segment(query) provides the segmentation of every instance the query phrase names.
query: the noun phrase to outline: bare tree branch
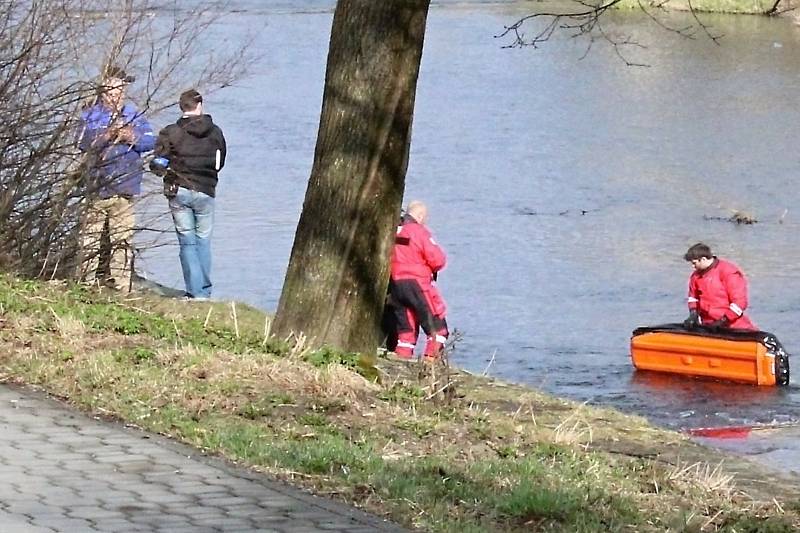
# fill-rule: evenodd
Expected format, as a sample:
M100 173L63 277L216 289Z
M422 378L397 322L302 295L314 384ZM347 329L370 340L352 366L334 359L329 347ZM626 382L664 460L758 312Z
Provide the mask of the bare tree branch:
M618 37L609 32L600 23L608 11L618 5L623 0L608 0L597 2L589 2L582 0L576 0L576 8L551 11L545 11L534 13L521 17L514 23L504 29L496 38L510 38L511 42L503 48L517 48L530 46L535 48L548 41L558 32L563 32L572 38L585 38L588 45L581 58L585 58L596 42L601 41L610 45L617 56L629 66L647 66L646 64L628 60L625 50L646 47L629 37ZM665 22L666 0L652 4L637 0L638 7L653 22L664 30L693 39L699 31L716 44L720 44L721 35L714 33L709 25L700 20L691 0L687 0L693 23L683 26L677 27ZM525 34L524 27L534 26L534 32L532 38Z
M770 15L776 14L778 11L778 7L782 0L775 0L775 1L771 8L766 11L765 14Z
M70 275L75 269L78 252L78 236L86 204L83 200L103 184L91 183L84 178L91 156L77 149L79 111L96 101L104 71L111 65L120 65L132 71L146 73L142 91L131 95L145 114L172 106L179 92L191 86L208 91L228 86L243 76L255 57L247 50L254 36L245 36L223 49L209 50L204 37L228 13L224 2L208 3L192 9L181 9L177 0L165 9L163 1L141 0L31 0L26 2L6 1L0 11L0 145L0 266L27 274L50 278ZM142 228L158 234L159 228Z

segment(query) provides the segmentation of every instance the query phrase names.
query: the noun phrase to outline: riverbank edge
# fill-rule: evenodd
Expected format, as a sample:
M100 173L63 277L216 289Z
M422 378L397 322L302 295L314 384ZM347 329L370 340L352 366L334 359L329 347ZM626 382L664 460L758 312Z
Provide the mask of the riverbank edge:
M691 0L668 0L664 2L649 0L642 2L638 0L621 0L615 7L626 10L634 10L644 8L648 10L659 11L665 10L684 11L693 11L697 13L722 14L763 15L767 15L775 6L775 0ZM778 5L776 14L789 16L793 18L794 1Z
M474 530L467 526L479 515L478 527L512 531L524 526L535 516L552 530L570 530L596 512L602 519L594 530L603 531L610 521L639 520L625 506L630 498L663 518L648 517L656 527L637 522L640 531L656 530L677 517L723 526L752 517L797 525L800 508L800 480L699 445L680 434L653 427L642 418L558 398L524 387L442 365L433 367L381 357L374 366L382 377L380 386L357 376L347 355L324 352L327 361L313 363L320 353L268 340L269 315L235 302L185 303L143 292L121 300L117 295L3 277L0 281L1 344L0 380L38 387L82 410L120 420L175 439L329 497L340 499L412 527L429 530ZM497 475L492 469L530 462L534 466L546 461L551 471L536 472L540 476L556 475L536 490L548 493L549 515L527 502L515 509L498 500L491 509L466 506L458 493L471 483L496 483ZM280 455L324 449L324 456L300 457L293 464L268 449L253 450L253 441L288 440ZM378 459L399 478L407 477L413 499L402 499L398 479L383 482L370 464ZM598 511L598 501L577 501L570 488L599 483L601 500L612 502ZM507 470L506 501L530 473ZM467 467L468 462L491 467L487 478ZM238 423L233 440L226 441L223 432ZM424 498L433 491L440 500L429 506ZM360 449L381 450L368 456L358 455ZM736 485L722 482L727 475L736 476ZM641 490L626 483L653 483ZM451 485L460 475L466 479L457 486ZM365 470L360 477L345 471Z

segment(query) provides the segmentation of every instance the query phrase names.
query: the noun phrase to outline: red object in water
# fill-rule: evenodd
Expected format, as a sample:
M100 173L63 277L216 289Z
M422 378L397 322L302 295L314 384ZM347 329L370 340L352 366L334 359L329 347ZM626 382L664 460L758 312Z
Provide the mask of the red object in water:
M730 426L728 427L706 428L692 428L685 430L689 435L699 437L726 439L745 438L752 432L752 426Z

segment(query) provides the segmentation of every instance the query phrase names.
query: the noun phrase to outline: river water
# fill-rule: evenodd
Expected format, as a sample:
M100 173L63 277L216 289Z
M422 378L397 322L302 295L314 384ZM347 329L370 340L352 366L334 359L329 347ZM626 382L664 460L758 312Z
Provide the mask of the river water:
M722 39L718 46L701 34L690 40L665 32L639 13L611 13L605 27L611 34L634 38L648 47L630 51L628 57L649 67L628 67L608 45L598 42L586 56L586 42L559 36L537 49L503 49L507 41L493 37L531 8L526 2L444 2L431 6L419 82L406 199L425 199L431 210L430 226L449 254L449 265L439 278L449 308L448 323L464 335L453 356L457 366L534 386L562 396L644 415L654 422L672 428L800 421L800 394L795 377L788 388L762 388L635 373L629 358L630 333L635 327L683 320L689 267L681 258L688 246L702 239L721 256L737 261L750 278L752 318L762 329L776 333L790 353L800 353L800 216L797 155L793 143L800 119L794 99L800 92L800 29L786 21L757 17L703 16ZM215 298L241 300L270 311L276 308L313 158L320 109L333 1L235 1L210 40L252 29L262 55L245 80L206 98L206 109L223 128L229 143L229 161L221 175L213 243ZM137 263L145 275L167 285L182 287L174 236L166 234L163 247L146 251ZM738 209L754 215L759 223L741 226L723 220ZM673 15L670 23L690 24L688 16ZM158 128L172 117L158 117Z

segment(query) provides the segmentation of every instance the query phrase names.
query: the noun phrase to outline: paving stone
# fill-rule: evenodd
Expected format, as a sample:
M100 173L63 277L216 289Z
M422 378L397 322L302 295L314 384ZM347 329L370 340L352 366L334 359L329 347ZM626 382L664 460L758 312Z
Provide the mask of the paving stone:
M92 505L88 506L75 506L67 510L67 516L74 518L80 518L93 521L100 519L119 518L123 516L123 514L117 511L105 509L99 506Z
M0 513L0 522L2 525L2 529L3 533L52 533L57 530L47 527L34 525L25 523L15 522L8 520Z
M115 532L125 533L133 531L136 526L126 519L118 519L114 520L110 519L100 519L93 522L93 527L97 530L106 533L117 533Z
M283 530L288 533L319 533L320 530L314 525L293 525L289 528Z
M100 507L112 509L118 508L122 506L128 506L135 505L140 506L144 504L139 495L135 493L117 489L109 491L105 494L98 497Z
M192 524L192 520L185 516L174 515L160 513L158 514L144 514L138 513L130 516L128 519L131 523L150 526L151 528L160 527L165 524L173 524L177 526L184 526Z
M67 517L59 518L51 518L36 519L36 525L42 527L47 528L59 532L80 533L96 531L91 522L81 519L76 519Z
M66 510L61 508L48 508L41 510L37 510L31 520L34 524L41 520L60 519L67 518L66 514Z
M299 511L305 509L305 506L298 507L294 505L294 501L291 497L280 494L275 495L263 495L266 496L258 501L258 505L263 507L272 509L283 508L295 508Z
M349 531L358 524L348 520L322 520L316 522L315 525L318 529L329 531Z
M154 502L144 502L128 501L116 506L109 506L109 509L131 515L150 513L159 513L163 512L163 508Z
M274 514L264 513L260 515L256 515L248 517L251 521L257 524L268 525L281 525L294 522L285 515L281 514Z
M217 517L204 519L201 525L208 527L213 527L223 529L226 531L230 528L235 528L252 527L252 522L218 515Z
M42 494L42 499L44 504L51 507L57 507L67 509L90 503L99 507L101 502L97 500L88 500L80 495L62 496L47 494Z
M288 520L287 516L273 510L250 504L251 505L228 506L224 508L227 515L234 517L239 517L273 519L284 521Z
M143 517L143 520L139 520L139 517L135 516L131 519L132 522L139 523L155 524L158 528L163 528L172 526L177 527L184 527L192 524L188 517L176 515L163 515L156 517L151 516ZM152 519L157 518L157 521Z
M74 472L67 474L65 473L69 471L64 470L61 475L52 477L51 478L56 486L72 489L77 489L91 483L93 487L95 484L88 478L81 473Z
M199 505L210 505L223 508L227 508L233 506L243 505L249 503L249 499L236 496L229 496L223 497L215 497L209 498L203 497L199 498Z
M211 527L193 526L188 526L184 527L178 527L170 529L166 529L163 531L167 531L170 533L216 533L220 531L215 528ZM261 529L257 531L261 533Z
M195 502L188 496L177 494L152 495L146 499L137 494L135 496L127 495L117 492L112 492L104 496L99 497L102 507L112 509L127 506L134 506L144 509L161 506L172 506L179 507L183 506L194 505Z

